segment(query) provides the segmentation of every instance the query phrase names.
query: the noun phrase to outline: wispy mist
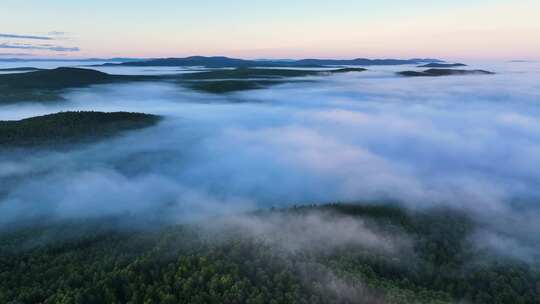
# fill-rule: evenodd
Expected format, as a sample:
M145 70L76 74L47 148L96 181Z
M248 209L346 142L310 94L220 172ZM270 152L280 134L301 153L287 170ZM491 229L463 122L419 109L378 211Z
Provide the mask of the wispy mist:
M30 104L1 106L1 119L12 119L65 110L135 111L163 115L167 118L158 126L129 133L114 139L64 152L39 151L26 154L3 152L0 157L1 181L0 223L40 217L90 217L139 213L172 221L227 212L231 213L263 207L319 202L382 200L398 201L410 208L427 208L440 205L468 210L488 225L494 222L517 223L521 226L534 225L534 217L515 216L515 203L537 215L535 204L540 196L540 173L535 166L540 160L540 109L540 71L537 64L516 64L485 67L499 73L493 76L477 76L411 79L396 77L392 69L387 67L366 72L321 78L315 82L286 84L262 90L244 92L223 96L198 93L169 84L125 84L73 90L65 94L66 102L47 105Z

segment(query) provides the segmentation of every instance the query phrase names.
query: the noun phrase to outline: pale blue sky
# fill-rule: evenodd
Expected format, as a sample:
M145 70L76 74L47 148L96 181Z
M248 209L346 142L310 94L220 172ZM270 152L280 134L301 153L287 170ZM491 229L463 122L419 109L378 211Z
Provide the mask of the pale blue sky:
M454 0L423 1L419 0L382 0L376 1L342 0L327 1L319 0L289 0L259 1L238 0L220 1L200 0L110 1L100 0L86 1L60 0L2 0L2 16L0 23L0 34L21 35L47 35L52 31L67 32L67 35L55 35L51 41L41 41L0 36L0 53L25 53L43 56L54 56L58 55L76 57L101 56L178 56L195 54L252 57L430 57L471 58L480 57L501 58L523 58L538 57L540 53L540 38L540 24L536 16L540 8L540 0L478 0L474 1Z

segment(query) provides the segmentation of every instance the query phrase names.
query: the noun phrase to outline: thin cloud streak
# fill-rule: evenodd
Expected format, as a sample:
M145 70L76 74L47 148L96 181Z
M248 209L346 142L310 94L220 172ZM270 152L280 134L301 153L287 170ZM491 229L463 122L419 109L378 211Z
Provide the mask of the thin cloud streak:
M34 54L26 53L0 53L0 57L13 56L35 56Z
M18 44L0 43L0 48L7 49L16 49L37 50L46 50L60 52L76 52L80 51L80 48L76 47L68 47L46 44L39 45L23 44Z
M60 31L51 31L46 35L53 36L63 36L69 33L66 32Z
M0 38L4 38L23 39L42 40L52 40L55 38L45 36L27 35L18 35L14 34L0 33Z

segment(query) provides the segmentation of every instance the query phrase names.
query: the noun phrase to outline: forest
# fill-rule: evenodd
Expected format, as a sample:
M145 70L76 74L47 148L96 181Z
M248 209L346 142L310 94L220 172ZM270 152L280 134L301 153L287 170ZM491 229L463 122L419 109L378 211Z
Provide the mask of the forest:
M113 136L122 132L151 126L155 124L160 120L160 116L139 113L121 112L110 112L112 113L89 111L69 111L62 112L13 121L0 121L0 142L3 148L24 147L45 147L58 146L93 141Z
M69 68L65 67L47 70L27 67L24 73L0 74L0 104L11 104L21 102L55 102L62 101L65 90L90 86L130 82L163 82L174 83L180 86L207 93L219 94L237 91L250 90L293 81L294 77L319 76L327 76L332 74L348 72L361 72L366 70L362 68L341 68L326 70L309 70L249 68L239 68L227 70L218 69L212 70L202 70L184 74L162 75L114 75L86 68Z
M540 111L540 0L504 1L402 1L306 0L284 1L86 1L0 0L0 304L540 304L540 169Z
M400 235L411 242L396 251L376 250L344 243L327 250L310 246L289 250L270 240L294 237L295 233L280 235L283 230L273 230L269 233L252 234L243 226L236 226L234 221L210 219L187 224L139 226L130 225L127 218L92 219L34 223L30 225L4 228L0 240L0 303L457 303L536 303L540 296L540 272L538 267L477 249L469 237L476 225L469 217L460 212L440 209L408 211L390 204L326 204L264 210L242 215L246 219L264 225L276 217L282 217L284 223L302 222L316 214L328 222L356 221L387 235Z

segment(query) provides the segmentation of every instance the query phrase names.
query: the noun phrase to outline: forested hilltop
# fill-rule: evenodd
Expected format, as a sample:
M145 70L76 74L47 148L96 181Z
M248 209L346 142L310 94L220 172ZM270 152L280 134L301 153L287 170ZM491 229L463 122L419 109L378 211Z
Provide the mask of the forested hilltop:
M97 85L133 82L166 82L193 89L201 92L218 94L238 91L264 88L273 85L295 81L294 78L312 76L326 76L348 72L361 72L366 70L362 68L339 68L319 70L271 69L251 68L241 67L231 70L205 70L186 73L163 75L114 75L90 69L62 67L48 70L36 69L32 71L27 71L34 68L24 68L26 72L7 74L0 74L0 104L12 104L22 102L58 102L64 99L62 95L68 89L80 88Z
M63 112L35 117L14 121L0 121L0 144L2 148L25 147L54 146L93 141L113 136L125 131L143 128L151 126L158 123L160 116L139 113L121 112L111 112L111 113L88 111L81 111L79 112Z
M0 239L0 303L455 303L463 300L467 303L537 303L540 298L540 274L538 267L502 258L496 254L482 251L473 245L469 237L476 225L465 215L447 210L408 212L393 206L332 204L320 206L296 207L214 219L193 224L139 228L121 223L127 219L94 220L52 223L3 230Z

